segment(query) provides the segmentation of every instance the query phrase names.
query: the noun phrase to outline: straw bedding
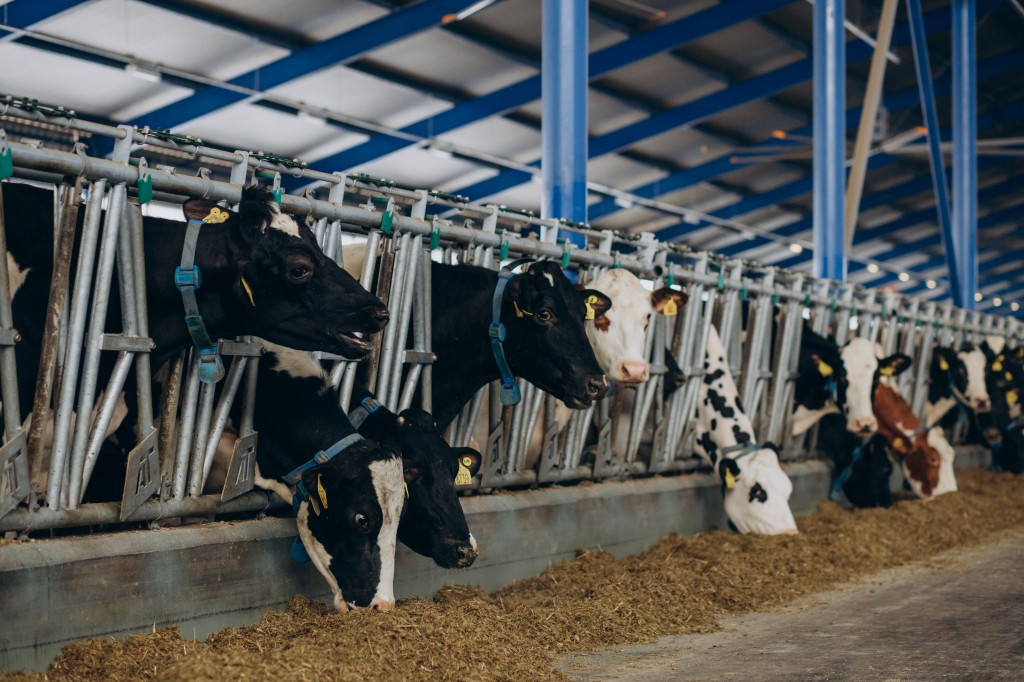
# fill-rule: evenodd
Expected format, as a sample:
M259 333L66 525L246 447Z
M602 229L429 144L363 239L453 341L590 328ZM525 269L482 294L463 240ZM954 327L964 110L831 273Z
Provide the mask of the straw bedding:
M432 601L412 597L391 613L359 612L338 615L325 606L297 596L285 612L268 612L257 625L218 631L204 642L186 641L174 627L123 639L97 639L66 645L46 673L0 675L3 680L170 680L175 681L274 680L563 680L551 664L556 654L608 645L644 642L663 635L715 630L719 616L763 609L880 569L926 558L948 548L977 544L1000 531L1024 525L1024 478L970 469L958 473L961 491L931 501L901 500L892 509L846 511L825 501L814 515L799 519L799 536L757 537L712 530L694 537L667 536L644 553L619 560L604 551L580 552L576 560L557 564L539 576L518 582L489 596L468 585L441 590Z

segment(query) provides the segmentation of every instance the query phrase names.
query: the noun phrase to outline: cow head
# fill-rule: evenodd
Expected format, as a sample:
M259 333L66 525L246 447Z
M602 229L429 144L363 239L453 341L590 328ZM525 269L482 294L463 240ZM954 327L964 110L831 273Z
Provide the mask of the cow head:
M977 413L983 413L991 410L991 402L986 385L986 371L989 360L982 348L968 343L958 353L958 357L965 369L967 380L966 388L964 392L968 406Z
M967 389L967 370L955 351L950 347L939 346L934 349L930 369L930 383L949 387L951 393L963 395Z
M1002 470L1018 475L1024 473L1024 425L1014 424L1003 431L1001 440L992 449L992 458L993 464Z
M584 330L584 321L591 309L595 318L604 315L611 306L611 301L602 292L591 289L577 291L565 276L558 264L550 261L539 261L531 264L521 273L511 279L504 294L502 316L506 330L505 348L509 364L514 373L561 400L572 409L586 408L595 400L602 398L607 391L608 383L596 360Z
M398 539L415 552L431 558L440 566L446 568L458 568L470 566L478 555L477 544L470 531L455 488L457 479L470 479L477 473L482 459L480 453L470 448L453 448L444 441L432 416L423 410L409 408L397 416L382 407L366 420L360 431L400 449L408 495L406 510L398 529Z
M719 460L717 468L721 479L725 510L730 522L739 532L769 535L798 533L796 523L788 504L793 488L792 483L781 467L776 450L766 447L736 458L724 457Z
M851 432L862 435L869 435L875 432L878 427L877 412L872 409L874 390L880 377L894 377L909 368L912 359L901 352L882 359L880 346L870 341L859 337L851 340L842 348L841 355L846 374L847 382L845 400L845 413L847 420L847 427Z
M837 344L832 339L816 334L806 322L802 332L797 371L799 376L795 389L795 403L811 411L822 410L832 399L840 408L846 403L847 373Z
M333 604L338 611L345 611L350 607L368 607L379 610L391 610L395 600L393 585L396 536L405 498L402 462L396 451L364 439L347 448L342 454L306 471L300 480L309 498L299 503L296 518L300 538L311 560L330 586L334 595Z
M649 370L645 346L646 334L652 314L662 313L676 315L686 301L686 294L667 287L649 292L634 274L624 269L609 269L591 283L594 288L604 293L612 303L612 307L601 316L586 322L586 332L598 363L604 372L611 380L627 385L635 385L648 380Z
M861 447L861 456L855 461L851 461L849 477L843 486L843 491L852 505L859 508L890 507L892 503L890 482L893 466L887 452L885 436L877 434L870 438Z
M228 235L226 249L213 253L205 253L201 236L195 259L202 269L204 278L212 279L216 271L225 271L225 297L219 304L233 333L251 334L293 348L335 352L350 357L362 357L370 347L351 332L373 333L381 330L389 318L386 307L321 251L309 226L281 212L268 191L249 187L244 193L237 212L226 210L207 200L189 200L182 206L186 218L222 224ZM211 293L200 284L197 294L201 303Z
M942 461L942 457L934 445L935 439L923 430L920 420L915 416L904 398L893 388L885 383L879 383L874 392L873 407L878 418L877 425L878 433L885 437L892 453L901 461L904 474L913 491L921 497L931 497L939 482L939 471Z

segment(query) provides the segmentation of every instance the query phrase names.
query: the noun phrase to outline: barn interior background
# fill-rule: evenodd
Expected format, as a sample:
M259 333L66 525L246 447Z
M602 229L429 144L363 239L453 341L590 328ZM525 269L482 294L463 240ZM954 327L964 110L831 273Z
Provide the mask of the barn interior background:
M896 11L889 49L874 49L890 3L850 0L842 40L816 49L835 58L815 71L816 11L844 3L771 0L716 2L606 0L544 4L540 0L288 2L205 2L162 0L11 0L2 4L0 143L19 176L47 180L56 172L121 183L134 199L147 173L158 198L199 194L231 200L230 183L255 180L282 192L285 209L317 218L318 234L341 257L344 231L392 243L398 260L427 243L491 265L496 256L537 253L592 269L620 266L669 284L686 284L693 302L676 321L658 320L651 339L680 336L683 367L699 366L704 351L695 330L715 320L761 439L782 440L792 373L763 345L741 340L740 323L765 335L772 303L782 303L791 341L802 318L821 330L848 330L914 356L919 368L902 383L916 407L922 402L930 345L1000 334L1021 341L1018 298L1024 293L1021 175L1024 171L1024 10L1016 0L979 1L969 23L956 10L965 3L910 1ZM200 436L152 464L175 483L155 499L160 475L127 506L91 507L84 517L73 497L31 510L11 481L0 529L17 530L267 507L267 496L241 489L201 496L203 461L217 436L214 403L194 395ZM538 469L521 471L528 436L549 406L528 388L498 449L489 441L483 472L467 489L696 468L682 445L699 378L691 377L692 389L662 406L669 442L654 457L611 451L581 469L578 447L545 454ZM405 555L408 593L454 579L499 584L514 573L497 558L483 559L470 575L451 578ZM827 489L828 471L799 447L786 451L797 486L794 507L809 508ZM691 481L663 479L643 491L654 518L667 519L707 494L678 495ZM192 561L211 562L238 540L207 529L181 541L198 549ZM386 402L402 402L397 336L378 367ZM627 552L664 533L667 523L631 529L628 541L610 535L585 540ZM465 500L480 527L502 523L493 500ZM626 488L581 502L556 489L566 505L630 505ZM287 597L297 586L286 582L261 605L234 608L240 620ZM424 314L423 297L398 295L396 320ZM254 532L281 545L291 534L285 521ZM554 544L552 551L514 570L528 571L576 548ZM956 52L952 36L966 24L976 52ZM849 158L851 187L862 181L859 201L845 202L844 161ZM263 555L250 557L251 570L294 570ZM518 522L535 534L544 519L527 510ZM219 611L232 595L210 594L208 612ZM580 441L587 415L579 415L568 437ZM395 272L416 282L412 264L400 260ZM575 50L544 51L545 41L561 42ZM976 177L955 160L977 158ZM548 535L574 537L570 527L555 526ZM224 619L191 614L195 622L224 624ZM41 554L20 567L46 564ZM27 643L18 656L37 656ZM648 415L653 401L637 400Z

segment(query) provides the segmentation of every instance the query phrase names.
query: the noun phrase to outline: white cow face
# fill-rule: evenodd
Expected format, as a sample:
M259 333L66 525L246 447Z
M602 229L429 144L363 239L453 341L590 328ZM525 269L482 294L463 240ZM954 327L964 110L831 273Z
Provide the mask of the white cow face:
M840 350L846 373L847 382L844 407L847 420L847 428L850 432L861 435L872 435L877 429L878 425L872 409L873 395L876 378L876 374L883 376L896 376L909 367L912 362L908 356L898 353L886 358L881 358L881 346L866 339L857 337L851 340Z
M986 384L986 372L987 358L982 349L976 346L968 345L961 351L957 355L965 367L967 375L967 388L964 394L970 406L975 412L991 412L991 403Z
M723 479L724 506L727 516L739 532L770 535L799 533L788 502L793 490L792 483L780 466L777 454L772 449L764 448L733 460L726 458L720 461L719 470Z
M934 427L928 430L927 439L928 444L939 453L941 461L938 476L938 483L931 494L936 495L958 491L954 469L955 451L946 438L944 431L941 427ZM906 478L913 485L912 479Z
M586 321L586 331L601 370L612 380L627 385L635 385L646 381L649 376L649 366L646 358L645 345L646 334L652 314L663 312L677 314L685 301L684 293L665 287L656 291L648 291L634 274L624 269L609 269L588 286L605 294L613 303L600 319Z

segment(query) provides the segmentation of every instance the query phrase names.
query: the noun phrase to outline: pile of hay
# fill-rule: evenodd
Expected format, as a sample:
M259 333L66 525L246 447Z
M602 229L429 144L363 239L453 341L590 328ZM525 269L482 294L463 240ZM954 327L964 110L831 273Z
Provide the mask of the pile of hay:
M715 630L717 617L767 608L869 572L929 557L945 549L978 543L998 531L1024 525L1024 478L972 469L958 474L961 491L932 501L902 500L891 509L846 511L826 501L813 516L799 519L799 536L760 537L713 531L689 538L670 535L642 554L619 560L603 551L581 552L576 560L555 565L542 575L516 583L489 596L470 586L441 590L432 601L413 597L388 614L363 611L341 615L301 597L293 600L286 612L270 612L256 625L219 631L204 642L184 641L175 627L122 640L97 639L65 646L46 674L14 674L1 679L38 680L323 680L401 679L406 680L564 680L551 666L555 654L613 644L640 643L664 635Z

